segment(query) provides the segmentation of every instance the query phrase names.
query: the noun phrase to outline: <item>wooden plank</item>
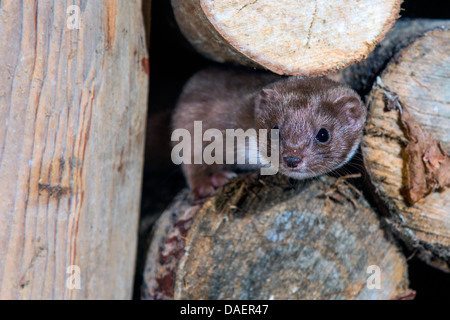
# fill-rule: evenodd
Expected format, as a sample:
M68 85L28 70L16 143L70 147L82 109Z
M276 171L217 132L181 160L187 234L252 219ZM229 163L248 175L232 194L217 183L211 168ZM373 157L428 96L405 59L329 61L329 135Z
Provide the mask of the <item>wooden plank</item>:
M140 1L105 0L101 1L44 1L2 1L0 13L0 208L0 299L122 299L131 297L132 292L141 185L148 84L148 75L141 61L148 58ZM80 267L80 290L71 290L65 285L70 275L67 270L73 265ZM76 24L78 13L80 29L73 28Z

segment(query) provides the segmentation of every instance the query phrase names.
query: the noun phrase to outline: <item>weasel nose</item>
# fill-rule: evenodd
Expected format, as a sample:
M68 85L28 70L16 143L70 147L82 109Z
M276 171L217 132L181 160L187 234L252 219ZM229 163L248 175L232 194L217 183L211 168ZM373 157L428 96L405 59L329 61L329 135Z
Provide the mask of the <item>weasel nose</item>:
M288 167L292 168L296 168L301 161L301 159L293 157L284 157L284 159L286 162L288 166Z

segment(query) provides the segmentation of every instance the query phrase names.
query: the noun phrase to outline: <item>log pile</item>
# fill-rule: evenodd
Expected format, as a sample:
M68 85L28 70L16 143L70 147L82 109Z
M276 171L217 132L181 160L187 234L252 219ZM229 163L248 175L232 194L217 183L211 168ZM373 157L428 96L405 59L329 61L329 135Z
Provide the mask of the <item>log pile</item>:
M300 0L170 0L181 33L198 53L216 62L261 69L281 75L326 76L346 83L360 94L368 107L368 117L356 167L345 167L341 176L335 173L306 181L292 181L281 175L261 177L256 172L242 174L203 202L194 201L188 188L178 194L154 226L145 265L142 297L148 299L414 299L408 272L408 256L414 255L443 272L450 272L450 139L448 133L450 114L450 21L398 20L401 0L324 1ZM0 1L0 241L0 299L130 299L135 268L148 90L151 0L125 1L65 1ZM164 176L168 157L153 157L153 150L170 152L164 139L170 114L166 110L150 118L147 134L160 138L147 141L147 165Z
M150 299L408 299L416 295L409 288L405 253L413 252L428 263L444 271L449 271L450 251L450 204L448 186L448 155L449 99L450 49L448 21L400 21L367 59L329 76L347 83L365 96L369 113L362 146L363 167L358 170L364 181L362 193L352 183L355 174L337 179L327 176L311 181L298 182L294 187L285 177L260 177L253 173L241 177L220 189L218 193L204 203L194 203L186 189L163 214L154 229L144 274L143 298ZM192 31L203 28L194 22L189 27L183 26L182 10L193 10L202 17L205 12L227 18L233 15L223 14L208 1L194 1L196 8L186 8L173 0L173 6L182 30L200 52L218 61L235 61L247 66L262 66L276 73L299 74L322 74L338 68L335 60L334 67L314 68L303 60L297 65L286 63L291 69L265 65L253 55L250 60L248 52L230 49L223 32L219 32L222 38L217 41L217 34L211 34L212 25L219 30L209 15L208 38L192 39ZM369 266L380 267L382 278L381 290L368 290ZM207 47L212 38L221 44L216 48ZM218 57L216 50L227 55ZM412 251L402 250L405 246Z

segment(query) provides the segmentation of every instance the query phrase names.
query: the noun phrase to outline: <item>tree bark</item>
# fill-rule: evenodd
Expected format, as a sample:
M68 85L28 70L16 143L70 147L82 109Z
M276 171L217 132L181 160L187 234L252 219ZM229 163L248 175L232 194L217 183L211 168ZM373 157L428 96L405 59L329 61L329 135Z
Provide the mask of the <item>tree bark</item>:
M123 299L131 297L132 292L142 172L148 85L148 76L144 61L148 60L140 1L109 0L99 1L22 1L9 0L1 2L0 17L0 182L0 299Z
M401 0L360 1L356 3L347 1L297 0L280 1L262 0L256 1L246 0L230 1L196 0L190 1L172 0L175 16L182 32L195 49L207 57L219 62L232 62L247 66L264 68L278 74L295 75L323 75L341 69L365 58L382 39L399 15Z
M450 250L450 192L448 188L450 160L447 154L450 149L450 137L448 133L450 114L450 78L450 59L448 53L450 49L450 31L438 29L416 39L391 60L380 76L378 83L369 94L367 101L369 111L365 135L362 144L364 160L373 188L372 192L379 206L385 213L387 222L394 231L427 262L449 272Z
M255 173L227 184L216 196L202 204L192 204L187 192L181 193L160 219L155 229L152 244L147 257L143 297L149 299L384 299L396 298L408 288L406 261L380 228L378 217L363 198L343 179L338 180L324 176L314 181L300 183L295 187L287 183L287 178L282 176L258 178ZM374 265L380 268L381 290L370 289L367 285L370 273L367 269Z

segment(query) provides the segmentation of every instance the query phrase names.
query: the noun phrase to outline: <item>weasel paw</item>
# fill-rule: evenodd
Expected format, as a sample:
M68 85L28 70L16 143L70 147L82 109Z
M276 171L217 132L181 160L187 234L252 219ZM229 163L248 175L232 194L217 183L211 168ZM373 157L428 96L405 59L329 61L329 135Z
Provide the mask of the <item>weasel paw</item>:
M202 199L210 196L214 194L216 189L226 184L233 179L237 177L236 173L229 171L216 171L212 176L201 179L196 181L195 187L193 187L193 195L196 200Z
M217 171L219 172L215 172L211 177L210 180L213 186L217 188L222 186L226 184L233 179L237 177L237 174L233 172L229 171Z

